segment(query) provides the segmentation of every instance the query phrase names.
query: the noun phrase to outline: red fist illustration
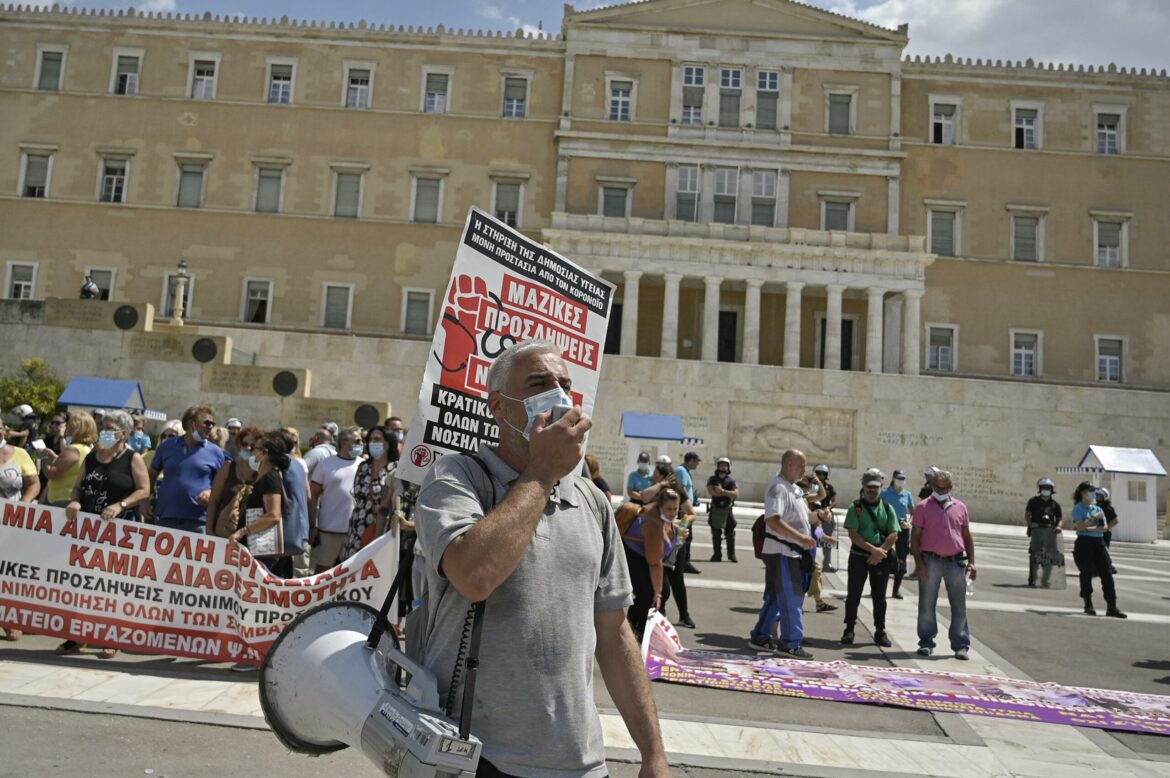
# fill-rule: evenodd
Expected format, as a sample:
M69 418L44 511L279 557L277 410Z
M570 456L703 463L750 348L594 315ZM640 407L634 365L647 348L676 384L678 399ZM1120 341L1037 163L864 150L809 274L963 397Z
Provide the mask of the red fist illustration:
M488 298L488 287L483 278L459 274L452 283L441 322L445 332L445 343L439 363L442 370L441 384L446 387L476 394L467 387L467 368L470 356L477 353L476 337L478 315L482 300Z

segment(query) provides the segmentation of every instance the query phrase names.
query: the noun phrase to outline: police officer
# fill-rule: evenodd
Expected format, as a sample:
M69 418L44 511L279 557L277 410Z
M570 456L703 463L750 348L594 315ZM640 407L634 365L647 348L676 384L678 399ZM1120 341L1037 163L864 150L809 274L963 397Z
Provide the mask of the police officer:
M1053 549L1051 535L1054 530L1058 531L1063 518L1061 506L1053 497L1055 486L1053 479L1045 477L1037 481L1038 494L1029 499L1025 509L1025 519L1028 527L1027 534L1030 539L1029 548L1029 562L1028 587L1035 587L1039 567L1038 554L1042 556ZM1043 577L1043 583L1047 586L1052 564L1048 564Z
M933 489L933 478L938 471L936 467L932 466L927 466L923 471L925 482L923 486L919 491L918 496L919 500L923 500L931 496Z
M1107 550L1111 544L1112 527L1118 522L1118 516L1114 507L1112 506L1110 493L1108 489L1104 487L1099 487L1096 489L1097 503L1105 514L1108 528L1104 533L1104 540ZM1110 560L1110 565L1112 574L1116 575L1117 571Z
M707 480L707 491L711 498L708 507L708 519L711 526L714 552L711 561L720 562L722 558L722 542L725 535L729 562L737 562L734 544L734 533L736 522L733 513L733 505L739 494L738 486L731 474L731 460L724 455L716 459L716 472Z

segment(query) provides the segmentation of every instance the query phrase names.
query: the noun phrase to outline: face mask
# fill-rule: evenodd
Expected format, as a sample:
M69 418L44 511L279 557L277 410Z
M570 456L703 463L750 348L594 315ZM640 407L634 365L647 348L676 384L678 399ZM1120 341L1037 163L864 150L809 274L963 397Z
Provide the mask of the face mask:
M0 450L2 450L7 444L6 440L2 438L0 438Z
M193 428L191 433L194 443L200 443L204 441L203 437L198 430Z
M811 484L808 489L809 493L814 495L819 493L819 486L815 484Z
M350 450L350 454L351 458L357 458L361 457L364 451L364 446L360 443L356 443L351 446Z
M1040 491L1040 494L1044 497L1051 497L1052 493L1053 493L1052 490L1046 489Z
M1097 500L1096 495L1090 493L1085 495L1085 502L1090 505L1096 504Z
M254 471L258 471L260 466L258 460L255 456L250 453L244 455L244 460L248 467Z
M528 440L537 415L550 411L554 407L560 405L572 406L572 400L560 386L554 388L522 400L527 414L527 423L523 430L517 428L505 417L504 422ZM502 395L510 399L519 401L507 395Z
M904 488L905 484L905 479L896 479L894 483L898 489Z
M641 463L643 464L639 464L637 468L640 473L645 474L649 473L650 469L650 465L646 463Z
M102 431L99 435L98 446L103 449L107 449L111 448L117 444L117 433L114 431L110 431Z
M949 493L945 494L941 494L935 490L932 494L933 498L940 503L945 503L949 498Z
M403 430L397 430L393 433L397 442L402 443L404 440L405 434Z
M369 450L371 457L376 458L374 459L380 458L385 451L385 444L380 442L374 442L369 444Z
M68 445L72 445L73 441L73 440L72 436L67 436L65 439L65 443L68 447Z

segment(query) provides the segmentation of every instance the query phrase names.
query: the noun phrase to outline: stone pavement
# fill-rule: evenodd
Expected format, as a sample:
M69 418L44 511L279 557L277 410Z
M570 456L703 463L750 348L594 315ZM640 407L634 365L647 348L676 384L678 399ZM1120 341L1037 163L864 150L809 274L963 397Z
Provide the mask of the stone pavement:
M1170 762L1149 754L1136 754L1098 730L951 714L936 715L944 736L914 735L899 737L856 730L814 731L807 727L721 720L706 715L663 715L663 735L672 765L705 768L703 775L742 775L756 772L811 776L889 775L966 777L999 776L1170 776ZM50 653L55 640L28 636L0 658L0 705L55 709L259 729L266 729L257 697L254 674L237 675L199 665L197 673L183 660L126 656L107 664L90 656L59 658ZM928 659L914 656L914 590L906 591L907 608L889 609L889 632L908 643L886 651L896 665L992 675L1027 677L1007 660L975 639L968 663L938 654ZM619 716L613 710L602 710L603 727L614 776L629 774L621 763L636 760L637 754ZM830 596L843 597L843 574L827 575ZM976 527L976 536L1020 530L983 525ZM696 587L732 584L703 577L691 580ZM866 706L868 716L881 716L883 708ZM940 618L940 634L945 637L946 621Z

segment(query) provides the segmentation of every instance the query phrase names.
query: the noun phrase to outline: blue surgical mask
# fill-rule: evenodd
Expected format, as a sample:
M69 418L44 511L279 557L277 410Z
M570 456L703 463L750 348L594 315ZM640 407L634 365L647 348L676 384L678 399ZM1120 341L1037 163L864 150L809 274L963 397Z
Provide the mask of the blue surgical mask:
M105 430L99 433L98 444L99 448L103 449L107 449L111 448L117 444L117 432L109 430Z
M7 441L4 438L0 437L0 450L1 450L7 445Z
M192 429L191 435L195 443L200 443L204 441L203 437L197 429Z
M547 412L559 405L572 406L572 400L562 388L558 386L527 398L522 401L527 414L527 423L523 430L518 429L505 417L504 422L514 430L520 433L526 440L530 439L530 434L537 415ZM514 398L504 394L506 398L519 401L518 398Z
M1095 494L1089 493L1085 497L1085 502L1090 505L1093 505L1097 503L1097 498Z
M65 445L72 445L73 441L73 437L71 436L66 436L65 441Z
M363 454L364 450L364 446L360 443L356 443L351 446L350 451L350 456L353 458L360 458Z
M949 498L949 493L941 494L935 491L931 494L933 498L940 503L946 503Z
M403 430L397 430L393 432L397 442L402 443L404 440L405 434Z
M259 471L259 462L257 458L250 453L246 453L248 454L244 454L244 460L248 467L255 471Z
M369 444L369 452L371 456L376 459L381 457L385 451L385 444L380 442L373 442Z

